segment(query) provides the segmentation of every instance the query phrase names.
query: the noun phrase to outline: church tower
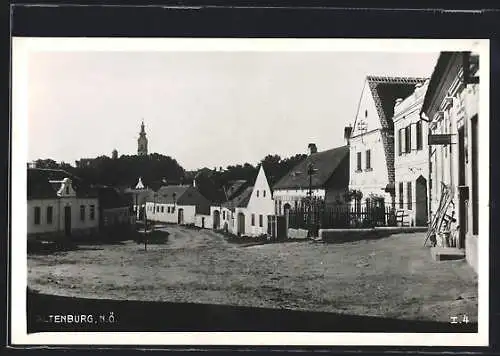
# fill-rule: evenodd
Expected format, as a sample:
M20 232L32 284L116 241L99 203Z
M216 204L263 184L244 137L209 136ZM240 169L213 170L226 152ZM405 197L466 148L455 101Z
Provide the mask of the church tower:
M146 137L145 127L144 122L143 123L142 121L140 134L138 140L138 148L137 155L139 156L143 156L148 155L148 150L147 145L148 147L148 141Z

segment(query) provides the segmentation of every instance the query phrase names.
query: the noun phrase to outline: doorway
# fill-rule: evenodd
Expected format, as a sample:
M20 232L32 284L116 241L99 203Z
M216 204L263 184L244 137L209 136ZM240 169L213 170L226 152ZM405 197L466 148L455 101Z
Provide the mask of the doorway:
M182 208L178 210L178 224L184 224L184 218L183 214L184 212Z
M71 221L71 208L70 206L66 206L64 209L64 230L66 238L71 236L71 228L72 230Z
M283 208L284 209L284 213L286 224L285 223L286 229L287 231L289 227L290 210L291 208L290 204L286 203Z
M416 179L415 192L416 197L415 216L415 226L426 226L428 222L428 218L427 185L427 180L421 175Z
M458 216L459 220L458 225L459 225L458 248L465 248L465 238L468 228L468 213L467 215L468 188L466 185L466 177L465 173L466 169L465 150L465 127L458 128L458 182L459 192Z
M220 212L217 210L214 211L213 225L213 229L218 230L220 226Z
M245 233L245 216L244 214L240 212L237 216L238 227L237 231L238 235L244 235Z

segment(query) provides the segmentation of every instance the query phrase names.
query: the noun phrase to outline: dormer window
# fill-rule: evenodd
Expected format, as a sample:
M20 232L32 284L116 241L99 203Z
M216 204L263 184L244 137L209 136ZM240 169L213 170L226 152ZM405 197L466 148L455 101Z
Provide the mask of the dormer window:
M65 189L65 194L68 195L70 194L69 187L70 186L66 186Z
M259 197L259 191L257 189L256 194L256 196Z
M365 110L365 117L366 119L368 115L368 111L366 110Z
M264 189L263 193L263 197L266 197L266 191Z

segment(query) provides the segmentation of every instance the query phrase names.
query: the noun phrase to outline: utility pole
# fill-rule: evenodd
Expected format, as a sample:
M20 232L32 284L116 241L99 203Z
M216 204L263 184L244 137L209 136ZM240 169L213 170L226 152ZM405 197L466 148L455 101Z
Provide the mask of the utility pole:
M147 215L146 210L147 212L147 206L145 202L144 211L144 247L146 252L147 250Z
M312 226L312 222L311 217L313 200L312 183L312 177L315 172L318 171L314 168L313 163L309 163L307 173L309 176L309 192L308 190L309 200L308 219L308 224L311 230Z

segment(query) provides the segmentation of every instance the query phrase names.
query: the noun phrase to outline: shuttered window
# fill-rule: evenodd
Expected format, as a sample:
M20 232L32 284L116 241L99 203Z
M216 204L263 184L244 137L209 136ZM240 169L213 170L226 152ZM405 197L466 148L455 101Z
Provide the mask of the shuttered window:
M52 206L48 206L47 208L47 212L45 213L47 213L46 217L47 221L47 224L52 224L53 220L53 208Z
M361 171L362 169L362 163L361 152L358 152L357 155L357 171Z
M423 148L423 137L422 122L420 121L418 121L416 125L416 145L417 150L422 150Z
M366 168L367 170L371 169L371 150L366 150Z
M412 184L411 182L407 182L407 193L408 209L411 210L412 208Z
M41 216L41 211L40 207L34 207L34 223L35 225L39 225L40 224Z
M405 151L406 153L410 153L411 151L411 125L410 125L405 128Z
M402 154L402 147L403 147L402 143L403 139L403 129L399 129L398 132L398 155L401 156Z
M400 182L399 185L399 205L400 209L403 209L404 207L404 199L403 201L404 195L404 187L403 182Z

